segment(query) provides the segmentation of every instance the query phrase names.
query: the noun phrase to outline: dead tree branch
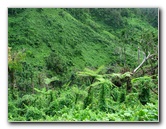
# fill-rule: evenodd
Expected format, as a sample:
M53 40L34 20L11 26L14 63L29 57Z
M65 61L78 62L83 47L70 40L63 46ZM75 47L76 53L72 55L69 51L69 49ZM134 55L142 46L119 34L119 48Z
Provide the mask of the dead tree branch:
M157 92L151 88L150 88L152 92L154 92L157 96L158 94L158 92Z
M153 56L149 54L151 53L148 52L148 56L146 58L146 54L144 52L144 58L140 65L136 68L134 69L133 73L135 73L146 61L147 59L148 61L149 57Z

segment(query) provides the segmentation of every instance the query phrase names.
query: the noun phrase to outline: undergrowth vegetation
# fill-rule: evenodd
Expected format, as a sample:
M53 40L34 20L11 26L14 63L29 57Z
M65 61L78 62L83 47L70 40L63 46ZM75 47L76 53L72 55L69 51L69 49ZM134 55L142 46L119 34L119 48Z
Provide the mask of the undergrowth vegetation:
M158 65L158 10L154 9L145 9L115 8L117 9L97 8L86 9L72 8L9 8L8 11L8 98L8 119L9 121L64 122L75 121L96 122L101 122L116 121L120 122L129 121L146 121L150 122L159 120Z

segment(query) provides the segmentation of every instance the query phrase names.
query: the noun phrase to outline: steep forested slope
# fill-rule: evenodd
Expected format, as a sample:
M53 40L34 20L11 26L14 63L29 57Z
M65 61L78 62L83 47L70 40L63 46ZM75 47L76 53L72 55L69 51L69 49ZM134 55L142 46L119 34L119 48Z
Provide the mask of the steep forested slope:
M9 79L9 120L44 120L57 121L70 120L75 121L90 120L117 120L156 120L158 98L157 94L150 100L149 95L158 93L158 83L157 85L158 72L158 9L132 9L124 8L108 9L86 8L82 9L76 8L36 8L31 9L17 8L9 8L8 13L8 43L9 55L8 59L9 63L8 71ZM125 103L125 95L135 96L138 100L134 103L138 103L138 107L143 105L149 102L149 107L152 102L155 112L155 117L149 118L138 118L127 116L119 116L115 119L115 116L109 116L111 119L107 119L109 113L116 113L116 106L126 106L129 101L129 96ZM124 72L131 72L140 64L144 57L144 52L147 57L149 53L153 56L154 60L150 59L140 69L137 74L132 75ZM86 115L82 118L80 110L87 112L91 114L95 110L93 119L87 117ZM71 118L64 115L66 110L70 110ZM106 113L102 117L100 110ZM41 103L42 100L42 104L38 107L35 103ZM94 89L90 86L99 86ZM17 112L21 110L18 118ZM13 107L16 112L11 112ZM110 106L116 104L115 108ZM96 114L100 108L99 115ZM105 78L107 81L100 81ZM127 91L124 90L127 85ZM108 80L112 82L108 84ZM73 92L73 96L69 95ZM60 117L63 113L64 117ZM133 87L132 92L130 87ZM16 101L12 102L14 98ZM124 101L123 105L120 104ZM108 74L106 77L104 74ZM110 100L107 98L113 98ZM147 87L142 86L147 85Z

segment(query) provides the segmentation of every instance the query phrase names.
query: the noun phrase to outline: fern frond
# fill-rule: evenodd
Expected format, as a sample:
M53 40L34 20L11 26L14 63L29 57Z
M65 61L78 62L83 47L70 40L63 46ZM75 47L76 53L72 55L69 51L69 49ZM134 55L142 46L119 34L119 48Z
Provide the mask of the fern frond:
M102 71L105 67L103 64L102 66L100 66L95 72L94 70L95 74L97 74Z
M110 75L112 76L110 77L117 77L121 78L121 74L119 73L114 73Z
M93 86L92 87L100 85L102 82L96 82L92 84L89 86Z
M131 72L127 72L123 74L122 73L121 78L130 77L131 77L132 72L131 74Z
M35 91L41 93L45 95L51 95L49 94L53 91L52 90L44 91L44 89L42 90L40 90L36 88L34 88Z
M54 81L59 80L57 77L51 77L53 78L48 78L44 79L45 83L45 84L49 84Z

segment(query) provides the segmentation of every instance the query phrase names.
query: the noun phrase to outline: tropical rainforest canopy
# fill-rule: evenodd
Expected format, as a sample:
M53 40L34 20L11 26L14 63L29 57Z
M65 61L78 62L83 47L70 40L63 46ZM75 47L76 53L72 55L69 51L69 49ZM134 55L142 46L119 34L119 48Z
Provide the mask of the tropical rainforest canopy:
M126 121L159 121L158 65L158 8L9 8L8 11L8 121L47 121L56 122L60 121L64 122L75 121L96 121L100 122L115 121L123 122Z

